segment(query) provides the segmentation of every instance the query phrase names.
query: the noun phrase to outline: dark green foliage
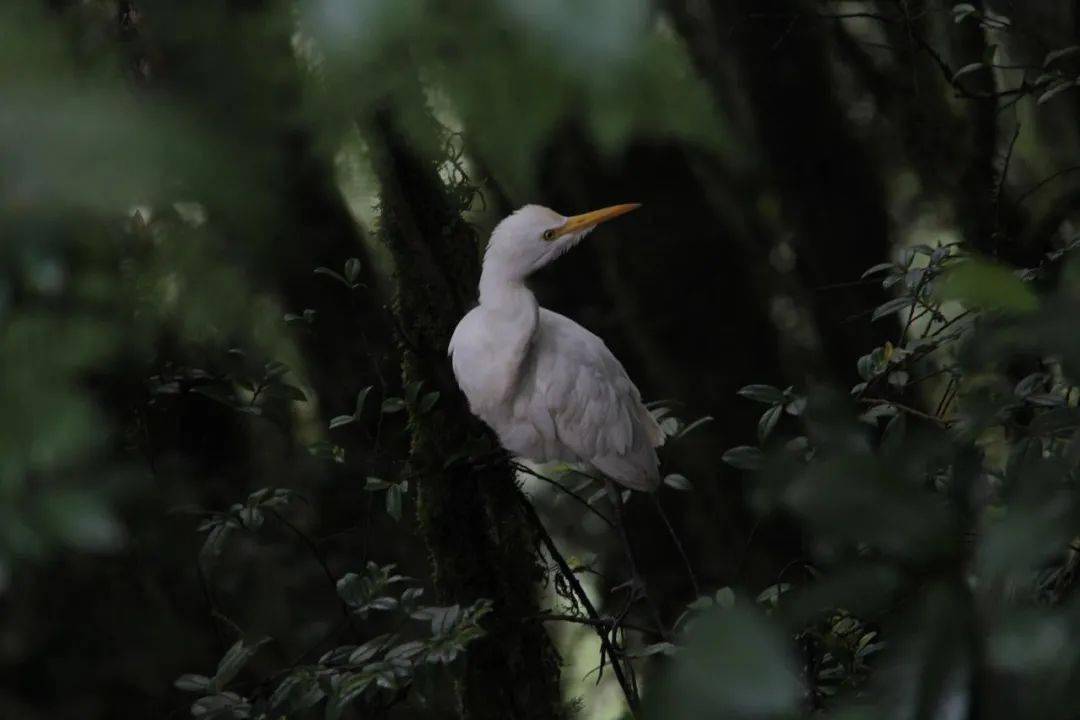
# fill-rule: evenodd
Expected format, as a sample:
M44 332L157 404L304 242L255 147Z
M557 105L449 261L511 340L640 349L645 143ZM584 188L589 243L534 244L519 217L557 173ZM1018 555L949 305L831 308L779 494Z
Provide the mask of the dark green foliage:
M727 462L757 473L757 499L764 512L781 510L798 519L815 541L798 584L778 584L758 597L776 621L772 629L733 619L731 609L712 610L712 645L687 627L688 644L664 690L685 717L795 717L805 708L836 710L836 717L938 717L952 712L981 717L1071 717L1077 697L1057 680L1080 671L1080 656L1060 649L1072 643L1070 626L1075 527L1080 511L1070 488L1075 478L1075 416L1066 367L1072 365L1057 333L1034 339L1032 329L1055 321L1075 292L1068 280L1042 301L1018 273L947 248L916 247L902 263L868 271L901 290L906 310L901 345L888 344L858 360L860 381L846 399L815 389L786 442L765 453L749 446L728 451ZM708 679L723 674L728 654L741 643L774 653L755 674L783 685L799 649L803 658L802 676L791 684L740 696L748 682L719 683ZM1045 370L1027 375L1012 388L1006 368L1021 354L1040 362ZM784 399L779 389L751 384L738 393L776 409ZM1017 633L1035 633L1038 623L1058 623L1052 640L1019 648ZM913 409L919 397L939 398L934 413ZM789 648L777 649L777 628L789 631ZM1006 691L1013 696L1005 707L994 700ZM945 314L944 299L962 302ZM1026 337L1020 349L1010 340Z

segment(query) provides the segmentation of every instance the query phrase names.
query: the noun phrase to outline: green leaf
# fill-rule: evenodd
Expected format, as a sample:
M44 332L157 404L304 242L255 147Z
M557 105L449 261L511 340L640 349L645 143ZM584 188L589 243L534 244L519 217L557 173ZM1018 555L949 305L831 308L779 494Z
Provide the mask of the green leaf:
M861 279L864 279L878 273L895 269L894 263L888 262L880 263L873 266L868 269L861 275Z
M192 674L184 674L174 682L174 686L183 691L204 693L208 690L211 680L207 676Z
M287 384L278 382L274 382L266 387L262 393L267 396L282 398L287 400L301 402L306 402L307 398L305 394L300 388Z
M368 491L378 491L387 489L392 486L392 483L376 477L366 477L365 490Z
M326 711L326 720L339 720L346 707L359 698L378 676L374 673L362 672L360 673L346 676L337 687L327 704Z
M358 392L355 404L355 408L353 418L357 420L361 417L368 396L373 387L369 385Z
M940 292L943 299L959 301L969 306L975 306L1015 313L1023 313L1035 310L1038 306L1038 300L1031 288L1006 267L982 259L970 259L946 273Z
M1023 398L1033 394L1050 379L1050 374L1043 372L1036 372L1028 375L1019 381L1015 387L1014 392L1017 396Z
M889 453L898 452L904 439L906 431L907 417L904 413L898 413L891 418L883 432L881 443L883 451Z
M265 365L264 372L266 380L274 380L288 373L290 369L287 364L277 361L271 361Z
M264 519L262 511L255 507L244 507L238 513L240 521L244 527L251 530L255 530L262 526Z
M716 602L715 599L707 596L700 596L686 606L688 609L697 611L710 609L715 606Z
M393 575L394 565L379 566L369 560L363 574L348 572L338 580L336 584L338 593L342 600L356 611L362 614L370 610L387 610L397 608L398 600L385 594L392 585L409 580L405 576Z
M293 713L301 713L316 704L324 697L324 693L312 673L306 670L300 670L289 675L281 682L271 695L269 699L270 708L282 714Z
M955 83L962 77L977 71L989 67L983 62L975 62L964 66L954 73L951 79L951 83Z
M403 493L402 488L399 484L394 484L388 488L385 501L387 513L396 521L400 521L402 512Z
M324 653L319 659L318 664L334 666L346 664L350 656L358 647L354 645L340 646ZM354 581L357 576L351 572L338 582L339 595L341 594L342 588L342 582L349 578Z
M405 403L403 399L398 397L389 397L384 400L381 407L382 414L391 414L399 412L405 408Z
M309 325L313 323L317 316L317 312L313 309L305 309L302 314L288 313L283 316L284 321L290 325L301 325L305 324Z
M954 17L954 22L959 23L963 21L968 17L976 14L977 10L974 5L967 3L959 3L953 6L952 10Z
M425 414L431 410L440 398L440 392L434 391L424 395L420 402L418 410L420 414Z
M692 490L692 486L689 480L681 474L670 474L663 478L663 483L669 487L681 491L688 491Z
M910 308L914 304L914 299L910 297L899 297L888 301L877 307L872 314L871 322L876 321L893 313Z
M353 415L339 415L330 420L329 428L334 429L358 421L361 417L366 401L367 397L372 389L372 386L367 386L358 392L355 403L355 409Z
M756 598L756 602L772 606L776 605L783 594L791 589L791 584L787 583L776 583L765 588Z
M874 359L872 354L868 354L861 356L857 362L857 370L858 374L863 380L868 381L872 379L877 374Z
M1080 45L1073 45L1047 53L1044 60L1043 67L1048 67L1055 62L1061 59L1080 53Z
M784 398L783 392L777 388L770 385L758 384L751 384L743 387L737 391L738 395L754 401L770 405L783 402Z
M216 720L224 718L245 718L250 717L251 706L246 699L233 692L224 692L202 697L195 701L190 708L191 716L211 720Z
M209 567L221 556L226 540L236 526L232 521L222 521L215 524L211 530L200 551L200 561L205 569Z
M1064 92L1077 86L1076 80L1067 80L1051 87L1040 95L1037 100L1037 105L1043 105Z
M1036 393L1026 396L1025 400L1032 404L1045 407L1059 407L1065 405L1065 400L1064 396L1047 393Z
M243 639L237 641L225 654L219 662L217 671L211 682L212 689L220 691L231 682L239 672L250 660L262 646L270 642L270 638L262 638L248 645Z
M348 287L349 283L342 275L331 269L321 266L314 269L314 273L316 274L328 276L340 282Z
M348 660L349 664L354 665L362 665L371 659L381 651L387 648L392 641L396 636L392 634L382 634L358 647L349 655Z
M714 418L710 416L704 416L690 423L677 434L677 438L682 438L692 431L710 422L714 421Z
M704 718L729 718L733 719L798 717L803 693L798 668L789 651L789 642L778 628L773 627L761 613L751 606L737 604L732 607L712 610L695 621L686 646L668 663L666 675L658 680L656 690L649 693L645 716L673 720L700 720Z
M344 463L345 454L344 448L325 441L318 441L308 446L308 452L314 457L325 460L330 460L340 464Z
M344 266L345 277L350 284L355 284L359 276L362 267L361 262L358 258L353 257L347 260Z
M737 468L747 470L756 470L760 468L763 462L764 455L759 448L748 446L741 446L730 449L722 455L722 461Z
M783 404L778 404L771 407L763 413L759 421L757 429L758 438L760 443L764 443L775 427L783 412Z
M424 644L422 641L414 640L403 643L392 648L385 655L385 660L408 660L414 658L424 650Z
M786 412L790 415L797 417L802 415L806 409L807 399L805 396L798 396L794 398L784 406Z

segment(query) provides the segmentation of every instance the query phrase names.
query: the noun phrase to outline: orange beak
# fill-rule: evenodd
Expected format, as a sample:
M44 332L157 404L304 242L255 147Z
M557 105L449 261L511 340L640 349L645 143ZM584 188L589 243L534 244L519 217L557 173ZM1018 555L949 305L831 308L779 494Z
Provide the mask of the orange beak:
M555 236L559 236L592 228L599 224L638 209L641 205L640 203L626 203L612 206L578 215L569 217L562 227L557 229Z

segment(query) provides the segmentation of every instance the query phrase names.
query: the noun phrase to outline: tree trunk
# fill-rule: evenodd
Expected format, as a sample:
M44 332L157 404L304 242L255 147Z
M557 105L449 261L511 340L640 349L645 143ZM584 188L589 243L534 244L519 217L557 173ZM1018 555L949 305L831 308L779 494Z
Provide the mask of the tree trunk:
M404 384L424 381L424 393L438 389L442 398L433 411L423 413L414 401L409 407L412 442L408 473L416 481L418 522L429 551L435 589L441 603L469 604L486 597L494 606L486 622L487 635L469 647L459 689L462 717L476 719L534 718L538 720L563 717L559 689L559 658L542 625L530 619L538 613L537 590L547 574L539 556L534 530L522 510L520 493L512 473L504 467L475 468L466 463L446 464L473 437L487 432L473 419L451 376L446 349L456 323L472 303L480 266L474 230L459 216L466 198L441 182L435 162L418 156L404 141L390 115L382 114L373 120L368 135L382 192L378 236L395 258L397 286L395 312L402 328Z

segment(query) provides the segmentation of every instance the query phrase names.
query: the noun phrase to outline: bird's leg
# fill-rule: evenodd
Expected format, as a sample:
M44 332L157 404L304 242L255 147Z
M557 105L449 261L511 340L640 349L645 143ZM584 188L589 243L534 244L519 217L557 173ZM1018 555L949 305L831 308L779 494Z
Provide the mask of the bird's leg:
M615 508L615 523L617 527L631 574L633 588L632 594L640 592L649 607L659 635L665 639L669 636L663 625L658 608L649 593L645 584L638 571L634 555L625 526L622 497L618 488L609 480L605 480L607 492Z

